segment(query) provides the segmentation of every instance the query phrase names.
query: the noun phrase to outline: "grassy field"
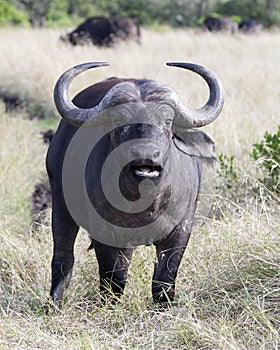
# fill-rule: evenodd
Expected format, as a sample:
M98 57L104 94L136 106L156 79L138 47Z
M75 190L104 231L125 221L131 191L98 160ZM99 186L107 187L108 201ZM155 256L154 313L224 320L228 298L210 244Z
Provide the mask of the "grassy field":
M76 246L76 261L71 285L65 294L64 308L61 314L45 315L44 306L48 299L52 245L50 225L43 225L38 233L31 230L30 197L35 183L44 178L44 159L47 147L41 140L40 131L47 126L56 126L59 117L45 121L28 120L24 112L7 114L1 102L0 107L0 194L0 349L205 349L280 349L280 216L277 198L265 200L268 190L260 188L258 196L246 193L240 206L217 193L215 200L223 213L220 220L199 215L178 275L176 300L173 306L164 311L154 306L151 299L151 280L155 253L153 247L140 247L136 250L129 273L128 284L123 298L113 307L99 305L98 268L94 253L86 251L89 243L87 235L83 230L80 234ZM171 85L189 106L198 107L204 102L208 92L205 84L194 74L165 66L165 61L187 61L203 64L216 72L223 82L226 93L226 103L221 116L212 124L203 129L216 141L217 153L235 156L235 165L241 179L257 183L258 171L248 154L252 149L253 143L259 141L266 130L274 133L280 121L279 108L280 53L279 32L265 33L258 36L245 36L213 35L182 30L157 32L143 31L143 46L132 43L122 43L112 49L99 49L95 47L68 47L59 42L60 30L1 29L0 68L0 88L27 100L33 99L53 114L52 90L56 80L63 71L73 65L88 61L109 61L111 66L83 74L73 83L72 94L91 83L110 76L145 77L152 78ZM204 188L202 197L211 202L218 179L213 169ZM203 207L200 213L208 211Z

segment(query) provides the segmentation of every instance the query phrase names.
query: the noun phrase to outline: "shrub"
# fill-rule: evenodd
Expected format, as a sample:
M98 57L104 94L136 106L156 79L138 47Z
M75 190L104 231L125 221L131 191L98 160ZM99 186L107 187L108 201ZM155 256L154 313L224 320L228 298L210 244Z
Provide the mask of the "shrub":
M216 180L216 196L221 197L226 200L218 203L219 211L227 209L232 210L232 204L235 211L237 205L245 206L253 200L261 203L264 201L269 202L273 199L277 201L280 193L280 125L274 135L266 131L263 138L260 142L253 145L252 152L248 154L255 162L257 166L261 171L258 177L255 175L245 175L242 170L235 163L235 155L228 155L218 154L218 164ZM213 206L216 211L215 202ZM267 190L263 191L264 187Z
M246 203L247 189L247 183L244 179L244 175L235 163L235 155L230 155L228 156L222 153L217 156L218 164L216 174L215 200L212 204L212 211L215 217L221 217L221 212L230 211L236 211L236 205L238 205Z
M280 131L280 124L276 133L271 135L267 130L265 133L262 141L261 142L254 144L253 152L249 155L256 161L256 163L263 171L263 178L258 180L265 185L268 189L274 192L280 192Z

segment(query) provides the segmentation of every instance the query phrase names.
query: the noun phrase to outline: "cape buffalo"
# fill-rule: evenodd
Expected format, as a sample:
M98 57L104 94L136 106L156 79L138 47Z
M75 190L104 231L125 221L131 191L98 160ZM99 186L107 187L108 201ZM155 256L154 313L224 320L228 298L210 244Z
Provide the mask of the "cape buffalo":
M108 18L99 16L101 17L94 17L88 19L71 32L60 38L64 41L68 41L74 46L78 45L82 45L91 43L98 46L111 46L113 42L113 28L111 20Z
M220 31L225 32L231 33L233 34L237 32L238 26L237 24L228 17L222 17L218 18L214 17L207 17L204 22L204 24L209 31L214 32Z
M89 44L93 44L97 46L107 46L109 47L113 45L117 39L125 40L129 39L133 39L140 43L140 39L141 35L140 31L140 27L137 21L128 17L114 17L110 18L104 17L98 16L100 17L93 17L88 19L71 32L60 38L62 41L69 42L74 46L79 45Z
M136 42L140 44L141 42L141 35L140 26L137 20L127 17L116 16L111 18L113 22L114 28L114 33L115 37L124 40L132 39L136 41Z
M191 233L201 180L201 169L203 160L210 162L214 159L214 142L204 133L197 129L214 121L221 112L224 100L224 94L221 82L211 71L200 65L189 63L167 63L167 65L181 68L195 72L207 82L210 92L209 100L201 108L193 110L185 106L173 89L161 83L145 79L110 78L90 86L78 93L71 102L68 95L70 82L78 75L88 69L109 64L100 62L92 62L79 65L68 70L58 79L54 91L54 100L62 119L49 147L46 162L52 193L52 226L54 247L52 263L52 282L50 294L56 306L61 307L64 289L70 282L74 260L73 249L79 227L85 227L91 238L91 246L95 251L99 267L100 281L100 289L104 299L109 295L120 296L124 290L129 263L135 246L155 244L157 254L152 283L152 294L155 302L165 303L174 299L175 281L180 263Z
M253 20L245 20L241 22L240 22L239 26L239 30L244 33L247 33L258 34L262 31L263 27L261 23L257 20L255 19L251 19Z

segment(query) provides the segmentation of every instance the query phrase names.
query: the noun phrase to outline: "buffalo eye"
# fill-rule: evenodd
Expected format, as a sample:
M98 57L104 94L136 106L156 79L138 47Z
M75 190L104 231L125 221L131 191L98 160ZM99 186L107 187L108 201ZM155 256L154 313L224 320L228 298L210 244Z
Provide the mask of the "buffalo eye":
M171 126L172 122L172 119L166 119L165 122L166 126Z
M161 106L160 107L157 112L157 114L161 120L164 120L166 125L170 125L171 124L174 117L174 109L169 105L165 104Z

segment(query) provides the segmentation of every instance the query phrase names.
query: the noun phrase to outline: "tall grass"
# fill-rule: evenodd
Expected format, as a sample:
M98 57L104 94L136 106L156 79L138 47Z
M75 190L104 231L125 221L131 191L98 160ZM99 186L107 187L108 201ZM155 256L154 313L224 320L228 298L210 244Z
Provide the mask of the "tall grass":
M263 201L261 196L249 197L245 206L237 207L234 213L225 211L222 220L205 219L197 221L179 272L175 305L164 311L154 306L151 300L151 279L155 252L153 247L139 247L135 252L129 273L125 295L116 306L100 306L98 287L98 267L94 254L86 251L89 242L85 231L80 232L76 246L76 261L71 285L65 294L64 308L61 314L45 315L44 305L47 301L50 282L50 264L52 249L50 226L45 224L37 235L30 228L30 197L34 184L43 177L46 147L40 139L40 123L26 119L24 115L7 115L2 104L0 110L0 138L1 150L0 173L1 185L0 224L0 349L255 349L278 349L280 345L280 244L279 203ZM239 167L244 170L244 175L257 176L246 152L261 138L265 130L273 131L279 121L279 85L280 69L277 63L280 59L279 33L264 33L259 36L243 36L211 35L182 30L159 33L144 31L142 47L132 43L121 44L113 49L98 49L94 47L67 47L58 41L59 30L25 30L1 29L2 44L0 50L0 87L16 93L25 98L34 98L53 110L52 93L53 85L62 71L75 64L91 60L111 62L111 68L97 69L82 75L73 83L72 94L89 84L112 75L153 78L171 85L188 105L196 107L203 103L207 93L205 85L194 75L164 66L165 61L181 60L201 63L214 70L223 81L226 92L226 104L223 112L216 122L204 129L215 139L217 151L235 155ZM208 188L214 192L215 179L208 180ZM217 198L225 209L226 200Z

